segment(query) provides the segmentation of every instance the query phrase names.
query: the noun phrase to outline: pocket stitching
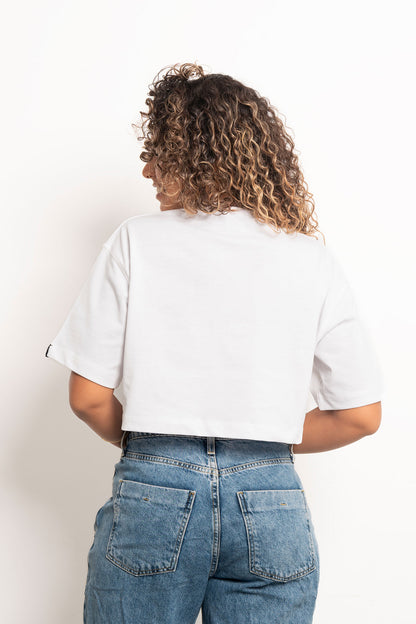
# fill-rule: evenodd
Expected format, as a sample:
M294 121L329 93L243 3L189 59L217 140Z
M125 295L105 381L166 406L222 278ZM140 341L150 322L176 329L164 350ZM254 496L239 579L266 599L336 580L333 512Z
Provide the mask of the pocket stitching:
M295 488L291 490L278 489L280 490L249 490L250 492L255 491L296 491L301 492L306 515L309 551L312 561L311 565L304 569L295 572L288 576L281 576L266 572L261 568L255 566L255 551L254 532L249 512L244 495L245 491L239 491L237 494L245 525L249 551L249 570L255 575L283 582L287 582L308 575L316 569L316 556L313 544L309 519L309 514L306 505L306 500L303 488Z
M113 543L116 527L119 519L122 485L128 480L120 479L118 485L114 502L113 522L107 544L106 553L106 558L113 564L127 572L135 576L140 576L175 571L176 569L183 541L193 507L196 491L192 490L183 490L189 492L183 509L182 518L174 548L172 562L169 567L163 567L153 568L149 571L142 571L139 567L133 568L116 557L114 550ZM180 488L167 488L177 490ZM164 486L153 486L162 488ZM151 484L143 484L146 485L153 485Z

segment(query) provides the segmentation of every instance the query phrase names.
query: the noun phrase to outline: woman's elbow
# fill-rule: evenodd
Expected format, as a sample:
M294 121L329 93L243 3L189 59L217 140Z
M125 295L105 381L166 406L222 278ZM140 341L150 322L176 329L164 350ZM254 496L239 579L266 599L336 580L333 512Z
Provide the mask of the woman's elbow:
M362 424L366 435L371 435L377 432L380 426L382 414L381 401L375 403L367 405L362 408L363 412L362 419Z
M353 426L362 432L363 435L372 435L377 431L381 423L381 417L382 413L381 406L381 401L378 402L345 410L336 410L337 417Z

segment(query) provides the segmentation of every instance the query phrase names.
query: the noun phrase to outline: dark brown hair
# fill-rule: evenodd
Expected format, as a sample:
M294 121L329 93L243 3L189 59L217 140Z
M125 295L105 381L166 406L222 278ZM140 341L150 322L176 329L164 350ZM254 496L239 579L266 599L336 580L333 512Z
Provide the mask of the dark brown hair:
M149 96L145 102L148 107L148 113L140 111L142 124L131 124L136 131L140 126L143 135L136 135L139 141L144 139L144 150L140 155L141 161L148 162L154 158L161 171L161 179L164 186L172 182L180 182L179 204L189 214L218 212L227 213L233 205L249 210L259 222L268 224L276 230L282 229L289 233L297 231L313 237L318 224L313 215L315 206L300 168L292 139L287 132L276 108L253 89L225 74L205 74L200 64L186 63L169 66L163 77L159 79L160 71L149 88Z

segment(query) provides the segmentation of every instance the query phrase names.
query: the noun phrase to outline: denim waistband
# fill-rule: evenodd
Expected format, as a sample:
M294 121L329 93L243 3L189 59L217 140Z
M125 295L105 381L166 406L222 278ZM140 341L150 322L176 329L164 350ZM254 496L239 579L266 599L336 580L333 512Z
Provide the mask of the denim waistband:
M149 432L125 431L121 442L122 454L147 453L152 453L162 454L167 451L180 457L182 453L194 453L199 456L212 455L235 461L253 461L271 459L294 462L293 445L288 443L272 441L238 438L231 438Z

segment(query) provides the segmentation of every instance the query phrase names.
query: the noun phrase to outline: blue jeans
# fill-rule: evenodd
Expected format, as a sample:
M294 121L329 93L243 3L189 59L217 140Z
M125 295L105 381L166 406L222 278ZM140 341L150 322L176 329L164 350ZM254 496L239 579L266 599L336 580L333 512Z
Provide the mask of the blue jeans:
M84 604L84 624L194 624L201 608L203 624L307 624L312 622L319 581L319 553L310 511L301 481L295 469L291 445L279 442L138 432L126 432L123 437L120 461L115 464L111 496L97 512L94 525L94 539L88 554L88 568Z

